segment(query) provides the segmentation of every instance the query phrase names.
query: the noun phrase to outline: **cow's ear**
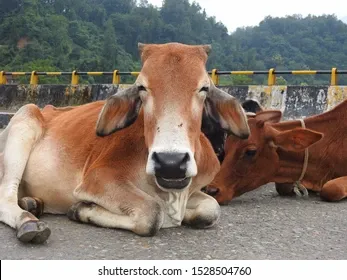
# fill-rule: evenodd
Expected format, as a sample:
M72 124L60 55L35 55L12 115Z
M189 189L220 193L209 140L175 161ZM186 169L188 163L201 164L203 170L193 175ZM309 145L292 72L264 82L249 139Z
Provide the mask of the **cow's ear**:
M98 136L106 136L131 125L133 123L134 123L137 117L142 103L139 94L138 86L134 85L113 95L108 98L99 115L96 127L96 132Z
M237 99L225 92L219 89L213 84L212 80L210 80L210 86L208 91L206 97L204 105L204 113L215 122L219 123L222 128L228 133L234 134L236 136L242 138L248 138L250 132L248 124L246 115L241 105L237 100Z
M323 136L323 134L312 130L301 128L294 128L296 129L289 130L282 132L278 133L277 135L273 137L273 141L275 145L289 151L293 151L296 152L301 151L309 147L313 144L319 141Z

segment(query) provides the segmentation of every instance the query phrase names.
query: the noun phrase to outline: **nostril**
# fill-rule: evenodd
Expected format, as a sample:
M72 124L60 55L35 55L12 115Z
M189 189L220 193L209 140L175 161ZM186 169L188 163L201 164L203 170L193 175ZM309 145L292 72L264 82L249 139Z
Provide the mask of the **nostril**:
M205 192L208 194L212 196L216 196L219 192L220 190L218 188L209 186L207 188L206 186Z
M159 162L158 155L155 151L154 153L153 151L152 158L156 163Z
M186 153L181 161L182 164L186 164L189 160L190 158L188 153Z
M182 160L180 165L180 169L181 171L185 171L187 168L187 162L189 161L189 157L190 158L188 153L186 153L186 154Z

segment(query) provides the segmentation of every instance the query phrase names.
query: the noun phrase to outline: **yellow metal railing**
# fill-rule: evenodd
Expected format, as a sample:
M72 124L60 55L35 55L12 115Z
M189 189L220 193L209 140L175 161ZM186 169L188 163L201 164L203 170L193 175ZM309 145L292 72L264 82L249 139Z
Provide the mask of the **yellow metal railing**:
M121 80L121 76L138 76L140 72L122 72L118 70L114 70L113 72L81 72L75 70L71 72L40 72L36 71L28 72L12 72L0 71L0 84L7 84L7 76L30 76L30 84L35 85L39 84L39 76L71 76L71 85L79 85L79 76L112 76L112 84L120 84ZM209 73L213 81L217 86L219 83L219 77L223 75L268 75L268 86L272 86L276 84L276 75L290 74L293 75L311 75L322 74L331 75L331 80L330 84L333 86L338 84L337 81L338 74L347 74L347 70L337 70L337 68L333 68L330 70L278 70L278 71L272 68L267 71L220 71L216 69L213 69L207 73Z
M215 76L216 75L257 75L261 74L264 75L268 75L268 86L271 86L276 84L276 75L283 75L287 74L292 75L313 75L320 74L331 75L331 80L330 85L334 86L338 84L337 81L338 74L347 74L347 70L337 70L337 68L333 68L330 70L276 70L272 68L268 71L214 71Z
M71 76L71 85L79 85L79 76L112 76L112 84L120 84L120 76L137 76L140 72L122 72L115 70L112 72L81 72L75 70L71 72L40 72L36 71L28 72L10 72L0 71L0 84L7 84L7 76L17 77L20 76L30 76L30 84L35 85L39 84L39 76Z

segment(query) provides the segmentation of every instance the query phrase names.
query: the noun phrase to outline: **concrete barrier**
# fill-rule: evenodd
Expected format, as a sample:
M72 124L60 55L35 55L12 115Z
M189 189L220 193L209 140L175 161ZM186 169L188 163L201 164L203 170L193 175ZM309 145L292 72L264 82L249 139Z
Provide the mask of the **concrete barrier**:
M305 117L322 113L334 104L336 104L343 100L343 98L337 99L332 98L333 96L332 92L335 92L328 86L247 86L243 87L221 87L221 88L237 98L241 101L248 99L253 99L258 100L263 107L267 109L276 109L282 111L284 119L292 119Z
M284 119L290 119L299 118L322 113L330 109L342 101L347 97L347 86L218 86L222 89L242 101L249 99L255 99L259 101L265 109L278 109L282 111ZM102 100L122 89L131 85L98 84L98 85L15 85L0 85L0 125L6 125L11 117L22 105L30 103L36 104L40 107L50 104L58 107L67 106L79 105L98 100Z

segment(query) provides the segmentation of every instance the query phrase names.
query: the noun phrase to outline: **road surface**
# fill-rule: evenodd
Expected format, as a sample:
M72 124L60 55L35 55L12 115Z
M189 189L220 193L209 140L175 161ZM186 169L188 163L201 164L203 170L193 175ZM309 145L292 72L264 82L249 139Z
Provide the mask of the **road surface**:
M73 222L64 216L45 215L42 219L48 223L53 233L46 244L40 245L21 244L16 238L14 230L0 223L0 259L151 259L242 259L347 259L347 244L346 240L347 218L347 201L331 203L321 201L319 197L313 194L307 199L278 197L273 185L267 185L253 192L244 195L234 200L228 205L222 207L222 214L220 222L213 228L206 230L196 230L185 227L161 230L155 237L139 237L130 232L120 230L108 229Z

